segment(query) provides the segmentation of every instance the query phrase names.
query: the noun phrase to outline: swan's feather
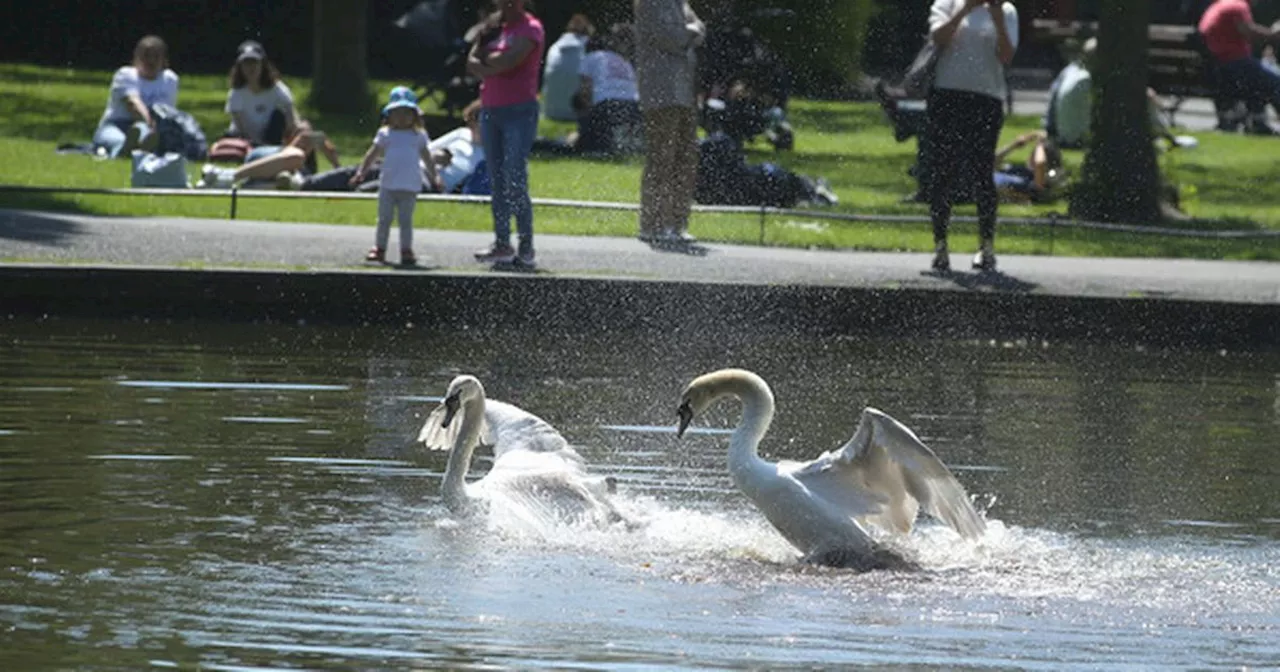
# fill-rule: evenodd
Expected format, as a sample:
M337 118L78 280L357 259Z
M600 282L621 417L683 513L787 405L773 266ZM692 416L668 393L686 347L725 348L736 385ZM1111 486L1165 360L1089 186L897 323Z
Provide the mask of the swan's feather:
M446 412L446 406L442 403L430 413L424 422L417 439L426 449L436 451L448 451L453 448L462 424L459 418L455 418L447 428L442 425ZM481 425L479 445L493 446L494 441L493 435L486 423Z
M562 452L581 463L580 458L560 433L548 423L537 416L511 404L487 398L480 432L479 445L493 447L496 458L511 450L526 450L536 452ZM462 423L460 418L455 418L448 428L441 426L447 409L441 404L429 414L420 431L418 439L428 450L447 451L452 449Z
M963 487L933 452L908 428L890 416L874 408L867 408L863 412L857 429L848 443L791 472L792 476L820 498L845 508L856 519L901 532L909 532L919 509L944 522L966 538L980 537L985 529L985 523L973 507Z
M474 511L479 503L492 513L495 503L504 515L541 527L559 522L605 525L624 519L610 501L609 479L589 475L582 458L556 429L537 416L511 404L486 398L478 380L468 376L456 379L449 387L462 398L448 427L441 426L447 411L444 403L429 414L419 434L419 439L428 449L452 451L442 487L445 503L456 512ZM464 481L474 446L491 445L494 455L493 465L483 477L470 483ZM466 431L464 426L479 429L474 435ZM462 445L470 437L475 437L472 446Z
M539 453L557 453L580 464L583 460L569 445L566 439L551 425L539 417L514 405L491 399L486 399L484 416L486 429L483 442L494 447L495 459L512 450L523 450Z

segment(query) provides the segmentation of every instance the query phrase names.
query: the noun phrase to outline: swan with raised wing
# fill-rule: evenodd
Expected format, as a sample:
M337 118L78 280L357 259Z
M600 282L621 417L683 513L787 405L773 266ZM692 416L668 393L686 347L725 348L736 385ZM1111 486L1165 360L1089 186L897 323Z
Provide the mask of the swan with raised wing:
M721 398L737 397L743 405L742 417L729 442L729 471L735 484L809 563L865 570L883 568L912 568L915 564L876 541L869 527L902 534L909 533L920 510L944 522L968 540L982 536L986 524L971 504L962 486L942 462L910 429L876 408L865 408L853 437L843 446L807 462L768 462L758 455L758 445L770 426L774 412L774 397L767 383L757 374L741 369L724 369L695 378L684 390L678 410L678 434L682 436L692 420Z
M452 380L443 401L427 418L417 439L429 450L450 450L441 488L443 500L451 511L461 514L471 513L500 501L517 509L514 513L548 523L564 522L606 525L623 519L608 498L614 487L614 479L589 476L583 460L558 431L539 417L513 405L486 398L483 386L475 376L459 375ZM484 477L468 484L466 479L476 447L482 443L492 447L494 456L493 466Z

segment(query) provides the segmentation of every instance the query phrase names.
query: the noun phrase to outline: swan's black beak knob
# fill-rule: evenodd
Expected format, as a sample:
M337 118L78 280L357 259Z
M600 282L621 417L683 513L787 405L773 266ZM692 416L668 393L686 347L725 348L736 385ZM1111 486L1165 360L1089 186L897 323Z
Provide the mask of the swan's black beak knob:
M678 419L677 436L682 438L693 418L693 411L688 401L684 401L679 407L677 411Z
M457 412L460 405L460 401L458 393L448 396L444 401L445 413L440 426L447 429Z

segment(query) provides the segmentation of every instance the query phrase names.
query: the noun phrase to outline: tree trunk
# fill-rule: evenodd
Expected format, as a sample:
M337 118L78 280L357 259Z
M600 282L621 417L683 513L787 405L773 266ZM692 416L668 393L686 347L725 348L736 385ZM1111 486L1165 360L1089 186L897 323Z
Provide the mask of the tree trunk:
M1073 216L1089 220L1152 223L1160 221L1160 177L1150 130L1147 96L1147 58L1150 0L1102 0L1096 60L1090 69L1094 95L1092 107L1091 138L1082 168L1081 182L1073 191L1070 210Z
M313 82L309 102L321 112L345 114L359 113L369 111L371 103L368 85L367 56L367 26L368 0L314 0Z

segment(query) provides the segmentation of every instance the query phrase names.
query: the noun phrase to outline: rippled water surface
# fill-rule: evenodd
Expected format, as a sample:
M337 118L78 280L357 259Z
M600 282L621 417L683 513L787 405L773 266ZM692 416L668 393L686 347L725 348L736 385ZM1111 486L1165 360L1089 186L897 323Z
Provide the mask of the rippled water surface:
M1072 344L808 339L793 334L549 335L372 328L281 327L10 320L0 323L0 669L223 669L829 667L853 665L1065 669L1267 668L1280 661L1280 353L1160 351ZM876 405L914 428L956 472L990 521L987 536L971 544L925 522L905 541L926 567L921 573L859 573L799 566L788 546L732 487L725 470L726 432L737 420L737 407L724 402L700 422L706 430L677 441L671 430L678 393L688 378L726 364L754 369L771 382L780 407L761 451L770 457L807 457L845 442L863 405ZM634 531L533 526L495 516L477 521L450 518L437 493L445 457L416 453L409 441L457 372L476 373L494 397L520 404L556 425L599 473L617 476L622 507L646 524Z

